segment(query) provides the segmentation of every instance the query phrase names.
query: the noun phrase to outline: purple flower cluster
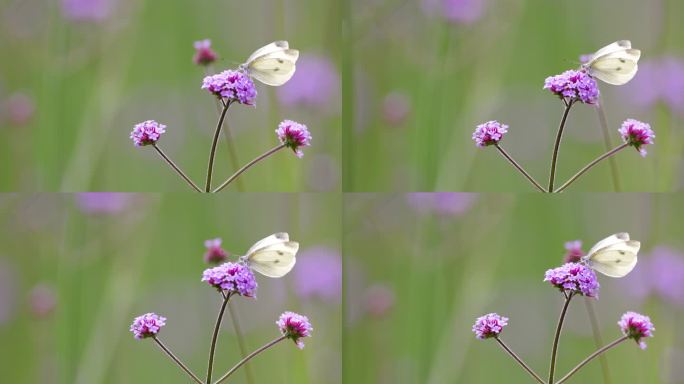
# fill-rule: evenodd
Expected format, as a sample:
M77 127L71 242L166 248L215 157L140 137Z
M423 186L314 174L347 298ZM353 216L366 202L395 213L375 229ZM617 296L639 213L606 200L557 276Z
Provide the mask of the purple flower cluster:
M642 146L654 143L655 132L650 127L650 125L633 119L629 119L624 121L620 129L618 130L624 141L626 143L636 148L643 157L645 157L647 153L645 149Z
M646 349L646 343L640 339L647 337L653 337L653 332L655 329L649 317L630 311L623 314L618 324L623 334L636 341L641 349Z
M228 293L236 293L242 296L255 298L258 284L250 268L242 264L228 262L216 267L207 269L203 273L202 281L207 282L208 284Z
M568 70L559 75L547 77L545 81L544 88L549 90L556 95L567 101L580 101L586 104L597 104L599 97L599 91L597 83L586 71Z
M496 313L490 313L476 319L476 321L471 330L476 334L477 339L485 339L495 337L497 337L508 323L508 318L501 316Z
M208 65L212 63L217 60L218 56L215 51L212 50L211 45L211 40L207 39L203 40L194 42L195 54L193 57L193 62L198 65Z
M166 125L161 124L153 120L149 120L139 123L134 126L134 130L131 132L130 137L133 141L135 145L139 147L154 144L159 140L161 134L165 133Z
M221 248L222 241L219 237L214 239L206 240L204 244L207 250L204 255L204 259L206 263L220 263L225 261L228 256L228 252Z
M211 93L221 98L231 101L235 101L247 105L255 105L257 93L255 86L251 78L246 74L240 71L227 70L217 74L208 76L203 79L203 84L201 88L207 90Z
M130 327L130 331L134 334L135 339L142 339L156 335L165 324L166 318L158 315L154 313L149 313L136 317Z
M304 146L310 146L311 135L306 126L291 120L283 120L275 131L280 142L287 147L292 149L298 158L303 157L303 153L299 147Z
M565 243L566 253L564 257L564 263L575 263L579 262L581 258L585 255L585 253L582 248L582 240L576 240L570 241Z
M485 147L491 145L497 144L503 137L508 130L508 125L502 124L494 120L478 125L472 137L478 147Z
M554 286L565 292L580 294L589 297L598 297L599 285L596 275L592 269L580 263L566 263L560 267L553 269L546 270L544 281L548 281Z
M311 332L313 329L307 317L293 312L284 312L276 322L281 334L293 340L299 349L304 349L304 343L299 339L302 338L311 336Z

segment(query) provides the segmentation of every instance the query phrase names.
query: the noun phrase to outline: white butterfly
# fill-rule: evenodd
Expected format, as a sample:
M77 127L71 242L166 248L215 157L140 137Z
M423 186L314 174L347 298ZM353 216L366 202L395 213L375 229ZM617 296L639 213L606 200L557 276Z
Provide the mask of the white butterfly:
M609 84L616 85L622 85L630 81L636 75L638 68L638 62L641 52L640 50L631 48L631 42L627 40L621 40L613 43L602 48L592 55L588 62L582 65L591 75Z
M245 63L239 67L253 78L267 85L276 86L284 85L294 74L296 69L296 62L299 56L299 51L295 49L290 49L287 41L276 41L263 47L252 53Z
M640 241L630 240L629 233L617 233L606 238L600 241L591 248L586 256L581 259L587 266L607 276L616 278L623 277L633 270L637 262L637 254L640 248Z
M296 262L295 256L299 248L299 242L290 241L288 233L280 232L282 233L276 233L255 243L247 252L245 256L240 257L240 261L252 269L267 277L278 278L287 274L294 266Z

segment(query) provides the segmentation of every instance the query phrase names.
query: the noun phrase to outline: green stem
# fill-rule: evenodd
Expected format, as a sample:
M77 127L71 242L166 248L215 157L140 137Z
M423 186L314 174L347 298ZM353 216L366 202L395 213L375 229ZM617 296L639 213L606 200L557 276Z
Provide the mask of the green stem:
M599 348L603 343L599 325L592 301L593 299L585 296L584 300L587 311L590 321L592 329L592 333L595 343L596 348ZM605 356L603 354L599 359L601 366L603 376L604 380L604 384L610 384L611 382L608 362Z
M553 343L552 350L550 365L548 384L553 384L558 346L561 332L566 314L571 300L573 296L573 293L569 293L565 300L562 310L560 314Z
M561 384L566 381L580 369L587 364L592 360L612 348L618 345L629 338L628 336L623 336L618 339L607 345L599 349L593 353L580 363L567 374L555 384Z
M558 193L563 191L581 176L589 170L594 166L603 160L611 156L625 148L629 146L629 144L625 143L615 148L600 156L588 164L573 176L553 193Z
M151 337L156 343L170 358L198 384L203 384L201 380L187 367L160 341L156 336Z
M207 376L206 380L206 384L210 384L212 376L214 359L215 349L222 320L226 307L231 296L230 294L225 295L222 291L221 293L223 300L215 325L212 337L208 362Z
M247 356L246 345L243 334L242 332L238 315L234 310L230 302L228 305L228 310L238 342L238 346L240 350L240 356L243 358ZM251 370L249 364L245 364L245 374L247 383L250 384L254 382Z
M599 103L597 106L597 111L602 132L604 143L605 149L606 151L610 150L613 146L608 127L607 119L602 104L599 99ZM614 158L610 158L609 163L611 170L611 174L615 192L621 192L621 186L617 164Z
M156 143L151 145L158 153L185 181L196 191L201 193L202 191L175 163L162 151L162 150Z
M226 187L238 177L248 169L260 161L268 157L274 153L284 148L285 148L285 144L280 144L254 159L248 163L228 178L227 180L214 190L213 189L212 193L216 193L220 191Z
M498 143L494 145L504 158L506 158L509 162L512 165L536 187L540 191L544 194L546 191L530 174L523 169L521 165L516 162Z
M286 339L288 335L283 335L270 342L256 350L249 355L244 358L239 362L224 375L213 384L219 384L225 380L234 373L234 372L251 359L260 353L270 348L281 341Z
M217 124L212 142L208 164L206 181L205 188L205 192L211 192L211 183L212 179L215 156L218 142L219 138L222 128L226 113L232 102L230 101L223 103L223 108Z
M545 384L541 377L536 373L518 356L501 340L497 337L494 338L499 344L518 364L532 376L536 379L535 380L541 384Z
M559 126L554 146L554 150L552 155L552 159L550 173L548 190L549 194L553 192L554 183L555 179L558 156L564 130L569 112L574 102L573 100L568 102L564 101L565 105L565 109L561 120Z

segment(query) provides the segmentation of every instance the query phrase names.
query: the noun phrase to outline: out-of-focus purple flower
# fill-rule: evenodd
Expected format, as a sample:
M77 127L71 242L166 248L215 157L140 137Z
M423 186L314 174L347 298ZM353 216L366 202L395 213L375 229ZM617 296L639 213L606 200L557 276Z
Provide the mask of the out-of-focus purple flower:
M476 334L477 339L486 339L498 336L507 324L509 319L506 317L501 316L496 313L490 313L476 319L476 321L471 330Z
M412 207L418 212L422 214L438 214L448 216L459 216L467 212L476 200L477 194L471 193L449 192L438 192L434 193L422 192L410 193L406 195L408 203Z
M480 20L483 16L487 7L487 0L423 0L422 8L427 14L440 16L449 21L454 23L471 24Z
M133 141L135 145L139 147L154 144L158 141L161 136L165 131L166 125L161 124L153 120L149 120L139 123L134 126L134 130L131 132L130 137Z
M306 126L291 120L283 120L275 131L280 142L293 150L297 157L301 158L303 157L303 153L300 147L305 146L310 146L311 135Z
M158 315L154 313L149 313L136 317L130 327L130 331L134 334L135 339L142 339L155 336L165 324L166 318Z
M214 75L206 76L203 80L202 88L217 96L226 100L236 102L247 105L255 105L257 93L256 88L251 78L246 74L241 71L227 70Z
M10 124L18 126L26 125L32 118L35 112L35 106L33 100L26 94L17 92L11 95L3 102L2 109L3 109L2 113Z
M395 91L387 94L383 99L382 110L382 114L383 118L388 124L396 126L402 124L408 117L411 111L411 102L409 96L402 92Z
M564 257L564 263L578 263L585 254L582 248L582 240L576 240L570 241L565 243L566 253Z
M645 342L640 339L653 336L653 332L655 329L648 316L645 316L632 311L624 313L618 324L623 334L635 340L641 349L646 349L647 346Z
M656 294L674 304L680 305L684 305L684 254L668 247L661 246L654 249L651 253L651 258L648 260L649 280L652 287Z
M204 261L207 263L220 263L225 261L228 256L228 252L221 247L222 241L219 237L214 239L205 240L204 244L207 250L204 255Z
M106 19L111 15L112 11L118 0L62 0L62 12L65 18L72 21L85 21L100 22Z
M663 102L671 109L680 114L684 114L684 58L673 56L666 56L649 60L645 60L639 64L639 70L638 74L627 86L625 94L628 95L630 103L643 108L652 108L659 102Z
M304 348L304 343L299 339L306 337L310 337L313 329L307 317L293 312L284 312L276 322L277 325L281 333L294 341L299 350Z
M546 270L544 281L547 281L562 291L583 295L589 297L593 297L598 298L598 294L600 285L593 270L583 264L577 263L566 263L560 267L553 269Z
M133 195L127 193L105 192L86 192L84 193L78 193L75 195L76 205L82 212L90 214L115 214L120 212L127 208L132 199Z
M471 138L476 142L477 147L485 147L491 145L497 144L503 137L508 130L508 125L506 125L494 120L495 121L489 121L482 124L478 125Z
M44 318L52 314L57 304L57 298L52 288L46 285L41 284L36 286L30 291L29 304L31 312L35 317Z
M203 39L205 40L195 41L194 44L195 53L193 57L193 62L197 65L203 65L205 66L210 64L217 60L218 56L215 51L211 47L211 39Z
M326 247L313 247L300 252L297 259L297 267L294 271L294 278L295 290L300 297L305 298L317 298L327 302L335 302L340 300L342 285L342 262L340 253L337 250Z
M216 267L207 269L203 272L203 276L201 280L218 289L230 294L238 294L242 296L255 298L258 285L254 276L250 268L242 264L228 262Z
M655 133L650 127L650 125L634 119L626 119L618 130L624 142L636 148L643 158L647 153L643 146L654 143Z
M297 70L293 77L285 84L277 89L277 95L281 104L288 107L302 106L322 109L334 107L340 95L340 79L339 72L332 61L327 56L317 55L301 55L297 63Z
M392 288L384 284L374 284L365 291L364 300L364 306L367 313L376 318L380 318L384 316L394 307L396 296Z
M547 77L543 88L549 90L554 94L567 101L579 101L588 104L597 104L599 97L599 90L596 81L588 74L584 71L568 70L559 75Z

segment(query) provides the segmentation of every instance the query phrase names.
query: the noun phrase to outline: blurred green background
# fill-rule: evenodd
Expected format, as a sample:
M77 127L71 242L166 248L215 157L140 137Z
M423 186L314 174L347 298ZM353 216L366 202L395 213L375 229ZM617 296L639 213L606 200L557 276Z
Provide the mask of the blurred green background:
M639 72L630 84L622 86L599 85L613 145L621 140L616 130L625 119L633 118L650 123L657 136L644 160L634 150L624 151L616 156L622 191L671 191L682 187L682 124L684 113L684 53L682 46L684 5L680 0L625 1L467 0L379 0L351 2L349 13L352 21L344 61L353 67L353 76L345 76L345 116L353 125L344 140L345 177L344 188L349 191L534 191L532 187L492 148L478 149L470 138L477 124L496 119L511 126L502 144L540 183L546 184L553 143L563 108L561 101L543 88L545 78L579 66L579 58L619 39L630 39L635 47L642 50ZM558 180L564 180L605 151L596 108L578 104L571 112L560 155ZM605 162L578 181L567 191L614 191L609 165Z
M257 108L237 105L229 110L227 121L235 144L237 157L241 166L276 145L275 127L284 119L291 119L307 124L314 140L301 160L284 151L251 169L233 189L252 191L334 191L340 189L340 79L338 66L339 14L333 1L261 1L237 2L202 0L197 1L131 0L1 0L0 5L0 49L3 53L0 73L0 191L186 191L190 188L149 148L135 148L128 137L135 123L152 118L169 126L159 145L198 183L204 180L211 140L217 120L215 98L200 88L205 70L192 63L194 41L210 38L220 58L213 67L214 72L238 66L256 49L275 40L285 39L301 52L298 72L288 90L258 84ZM225 141L220 143L214 178L219 184L238 168L231 166Z
M648 349L643 351L631 340L606 353L612 383L684 383L681 361L684 354L684 339L679 329L684 318L684 256L680 222L684 207L682 197L639 194L601 194L544 198L533 194L439 194L348 194L345 198L346 211L343 237L345 289L344 381L350 383L529 383L533 381L493 340L477 340L471 330L476 318L492 311L511 318L501 338L542 376L546 378L552 338L563 300L559 291L543 281L545 270L562 265L565 241L583 239L585 252L596 242L618 231L627 231L642 244L637 267L625 278L615 280L599 274L600 298L593 303L605 344L621 335L616 323L628 309L649 315L656 327L655 337L647 340ZM558 374L563 375L596 349L584 297L572 301L559 347ZM599 363L595 360L567 383L604 383Z
M169 318L159 337L201 377L205 375L210 339L221 300L215 290L199 280L207 265L203 263L204 240L221 236L225 250L242 255L254 242L277 231L289 231L291 238L300 242L298 262L291 273L279 280L256 275L259 286L257 300L238 298L233 301L250 352L280 335L274 322L286 309L307 315L314 327L313 336L304 340L306 347L300 351L288 340L252 360L250 367L254 383L341 383L341 276L339 195L227 194L214 200L187 194L0 195L0 368L3 383L188 383L186 376L149 340L135 340L128 329L134 317L147 312L156 312ZM215 372L222 375L240 359L238 344L227 313L218 343ZM240 370L230 382L246 384L245 371Z

